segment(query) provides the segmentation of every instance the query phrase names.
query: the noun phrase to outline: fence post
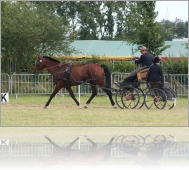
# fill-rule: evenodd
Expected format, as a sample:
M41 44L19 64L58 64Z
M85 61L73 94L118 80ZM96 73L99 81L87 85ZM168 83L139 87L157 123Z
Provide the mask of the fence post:
M78 89L79 101L80 104L80 86L79 84Z
M81 139L79 135L78 145L78 149L79 151L81 149L80 144L81 144L80 141L81 143L80 139Z
M36 74L34 74L34 93L36 93Z

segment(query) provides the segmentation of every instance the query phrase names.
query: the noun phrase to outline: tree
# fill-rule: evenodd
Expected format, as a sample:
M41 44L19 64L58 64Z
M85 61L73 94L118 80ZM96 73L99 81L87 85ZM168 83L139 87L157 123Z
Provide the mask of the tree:
M161 28L162 26L161 30L161 34L162 34L168 30L170 30L169 35L168 33L164 40L167 41L172 41L172 40L174 37L174 32L173 31L174 27L174 23L168 20L163 20L159 23L161 23Z
M104 27L104 37L100 38L103 39L107 39L112 40L114 37L114 24L115 26L114 16L115 8L114 10L115 6L115 2L107 1L104 2L105 8L105 20L104 24L105 22Z
M149 52L155 55L160 55L162 51L163 51L171 46L167 46L163 45L165 44L164 40L170 31L169 28L166 32L162 33L161 31L161 27L160 23L156 22L155 20L159 12L155 12L155 1L137 1L135 2L129 2L128 4L129 8L129 12L126 18L125 30L125 40L131 44L136 44L139 46L143 45L147 47Z
M185 21L186 32L185 33L185 38L188 38L188 21Z
M78 28L76 27L79 27L79 15L78 8L79 2L75 1L56 1L58 2L54 2L56 7L57 14L61 16L65 19L64 21L66 24L71 26L71 35L69 35L73 37L73 39L78 39Z
M3 62L2 69L4 71L9 72L9 70L6 70L7 66L7 60L17 64L16 72L19 72L21 68L27 67L31 71L33 68L34 57L42 53L48 55L59 55L61 52L61 55L68 55L72 53L75 49L70 46L71 41L69 37L70 33L70 27L64 23L64 18L57 15L53 6L49 5L45 2L42 3L35 7L35 4L28 1L29 2L2 2L2 18L1 22L2 30L1 34L2 36L2 64Z
M115 38L116 40L120 40L124 39L126 32L125 34L126 29L125 28L126 22L126 18L128 14L129 10L128 12L129 8L128 10L128 1L117 1L115 5L115 9L116 17L115 21L116 23L116 29Z
M177 18L176 18L174 23L174 27L175 26L173 30L174 32L174 37L177 38L184 38L186 35L188 31L187 30L186 23L185 23L181 20Z
M83 40L98 40L98 24L96 18L97 18L96 15L99 14L98 12L100 9L101 2L89 1L86 2L80 1L77 7L79 15L79 32L78 39Z

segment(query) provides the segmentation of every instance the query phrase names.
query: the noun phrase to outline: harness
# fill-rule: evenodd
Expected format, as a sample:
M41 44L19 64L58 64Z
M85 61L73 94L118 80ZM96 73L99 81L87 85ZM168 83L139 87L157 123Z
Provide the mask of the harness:
M70 61L67 67L64 72L64 74L70 74L71 73L71 69L73 65L73 63L74 62Z
M69 80L71 72L72 66L73 66L73 62L71 60L68 64L68 65L63 73L66 75L67 75L66 78L66 82L69 88L70 87L71 87L70 81Z
M71 87L71 81L76 82L82 84L87 84L91 81L103 80L105 78L98 78L97 74L96 73L95 69L91 69L95 72L91 72L90 75L90 76L95 77L97 78L88 79L84 81L77 81L73 76L71 73L72 68L74 63L71 61L70 61L67 66L65 70L61 70L63 64L59 63L60 64L50 67L48 67L41 70L49 70L53 68L58 68L56 76L57 77L53 76L53 81L57 80L61 80L66 82L68 87ZM38 59L39 62L42 63L42 60L44 56L40 56ZM87 68L86 68L89 72L90 66L89 68L90 64L87 64ZM88 77L89 75L87 74L84 76ZM70 80L71 77L74 80Z

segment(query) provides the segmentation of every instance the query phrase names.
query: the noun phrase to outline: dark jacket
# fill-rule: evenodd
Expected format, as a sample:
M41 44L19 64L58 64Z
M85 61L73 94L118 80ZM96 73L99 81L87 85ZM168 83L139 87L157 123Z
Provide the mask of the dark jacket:
M145 66L150 66L151 65L154 58L154 56L152 54L146 53L141 55L139 60L135 60L135 64L140 64L141 62L143 68L144 65Z
M164 80L162 68L161 66L157 64L152 64L154 65L150 66L147 76L147 82L162 82L160 83L164 84Z

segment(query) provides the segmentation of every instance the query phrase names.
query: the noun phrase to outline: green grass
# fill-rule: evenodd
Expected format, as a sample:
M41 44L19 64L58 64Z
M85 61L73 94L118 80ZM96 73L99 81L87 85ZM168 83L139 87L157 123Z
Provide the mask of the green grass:
M49 98L49 95L23 95L15 99L14 96L10 96L10 100L9 103L2 103L1 116L1 125L4 126L70 126L124 126L188 126L188 98L178 98L176 107L170 110L165 109L161 110L155 109L149 110L144 106L140 109L113 109L107 97L103 96L98 96L94 98L90 105L88 109L79 109L75 103L70 96L65 96L63 99L60 95L53 99L47 109L42 109ZM81 96L81 105L84 106L86 101L88 100L89 96Z

